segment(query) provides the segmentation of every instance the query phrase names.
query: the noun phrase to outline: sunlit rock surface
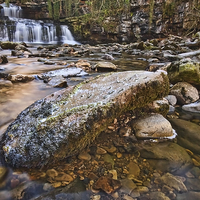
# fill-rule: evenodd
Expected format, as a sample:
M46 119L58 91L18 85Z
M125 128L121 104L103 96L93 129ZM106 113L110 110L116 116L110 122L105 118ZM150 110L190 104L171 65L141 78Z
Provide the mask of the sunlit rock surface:
M36 102L20 113L16 120L9 126L2 139L3 149L6 160L10 165L17 167L39 167L56 162L66 157L80 152L85 147L94 140L97 135L102 131L117 117L126 111L142 107L155 100L167 95L169 90L168 76L161 71L156 72L134 71L127 72L122 72L105 74L86 81L76 86L61 90L43 99Z

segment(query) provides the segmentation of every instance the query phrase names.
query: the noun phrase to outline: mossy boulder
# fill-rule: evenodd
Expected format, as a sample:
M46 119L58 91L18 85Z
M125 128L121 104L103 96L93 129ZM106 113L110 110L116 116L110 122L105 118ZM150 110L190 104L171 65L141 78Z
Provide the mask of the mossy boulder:
M200 64L199 62L195 62L189 59L184 59L186 60L183 60L172 63L172 65L167 69L168 75L170 82L174 84L178 82L187 82L200 88Z
M18 43L7 41L3 41L5 42L1 42L0 45L2 49L15 49L16 46L20 44Z
M16 120L10 125L4 134L1 142L6 160L9 164L15 167L41 167L69 156L79 153L85 147L93 141L100 132L106 129L109 124L123 113L127 111L142 107L150 103L167 95L169 91L169 81L167 75L160 71L156 72L134 71L111 73L101 75L72 87L72 86L52 94L41 100L37 101L20 113Z

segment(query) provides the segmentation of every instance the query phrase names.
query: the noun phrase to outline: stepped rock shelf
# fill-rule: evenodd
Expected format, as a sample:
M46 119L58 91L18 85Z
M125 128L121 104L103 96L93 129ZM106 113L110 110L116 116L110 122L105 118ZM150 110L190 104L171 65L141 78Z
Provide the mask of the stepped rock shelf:
M90 79L75 86L64 89L50 95L41 100L37 101L20 113L15 121L9 126L2 139L4 155L7 162L14 167L41 167L78 153L98 136L100 132L106 129L108 124L125 112L136 108L140 108L155 100L167 95L169 90L169 81L167 75L162 71L153 72L139 71L129 71L127 72L121 72L104 74Z

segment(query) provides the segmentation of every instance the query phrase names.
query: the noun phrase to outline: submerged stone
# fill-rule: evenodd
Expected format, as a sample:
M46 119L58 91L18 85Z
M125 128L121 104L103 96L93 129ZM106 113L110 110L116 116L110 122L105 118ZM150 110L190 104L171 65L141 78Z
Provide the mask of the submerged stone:
M167 95L169 90L169 82L166 74L160 71L154 73L142 71L131 71L127 72L108 73L86 81L75 86L64 89L52 94L41 100L37 101L19 114L17 118L8 128L4 134L1 142L6 160L10 165L17 167L40 167L57 161L69 156L79 153L85 147L93 141L99 133L107 128L108 124L125 112L131 110L142 107L155 100Z

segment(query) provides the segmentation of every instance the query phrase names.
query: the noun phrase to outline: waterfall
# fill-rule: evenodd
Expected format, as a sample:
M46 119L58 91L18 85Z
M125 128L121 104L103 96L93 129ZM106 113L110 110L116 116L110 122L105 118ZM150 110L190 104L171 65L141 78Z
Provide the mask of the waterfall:
M0 17L1 15L0 24L0 41L6 41L21 42L32 43L53 44L59 42L71 44L79 44L74 39L67 25L60 25L61 32L61 36L57 37L56 25L51 22L45 22L41 20L35 20L22 18L22 11L23 11L20 6L12 5L11 3L8 8L5 3L1 4L0 4L2 8L1 7ZM61 38L61 41L58 41L58 38Z

